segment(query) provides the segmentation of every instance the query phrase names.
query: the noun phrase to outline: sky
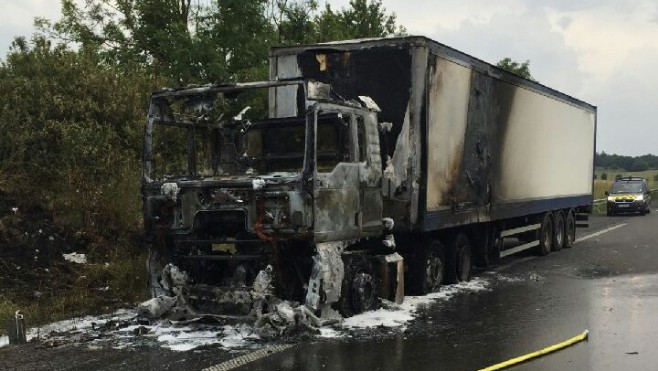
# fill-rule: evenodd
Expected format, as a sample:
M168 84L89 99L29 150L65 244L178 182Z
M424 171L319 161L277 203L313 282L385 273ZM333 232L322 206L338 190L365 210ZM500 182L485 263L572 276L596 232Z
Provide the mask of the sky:
M522 62L529 59L532 76L543 84L590 103L598 107L597 132L597 151L627 155L658 154L658 74L655 66L658 62L658 1L651 0L427 0L382 0L384 7L397 15L398 23L405 26L409 34L426 36L493 64L506 57ZM59 16L59 0L0 1L0 60L4 57L14 36L21 35L29 36L33 30L33 18L37 16L55 19ZM333 8L340 8L348 4L349 0L328 0Z

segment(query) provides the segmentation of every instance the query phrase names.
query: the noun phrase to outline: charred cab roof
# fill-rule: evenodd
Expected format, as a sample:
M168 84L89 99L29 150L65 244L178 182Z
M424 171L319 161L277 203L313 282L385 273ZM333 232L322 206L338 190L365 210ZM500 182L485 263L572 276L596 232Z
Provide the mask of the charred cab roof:
M230 84L217 84L195 85L179 88L164 88L152 93L151 99L170 98L185 97L199 95L234 92L238 92L252 89L273 87L304 84L304 79L285 79L287 80L263 81L242 83Z

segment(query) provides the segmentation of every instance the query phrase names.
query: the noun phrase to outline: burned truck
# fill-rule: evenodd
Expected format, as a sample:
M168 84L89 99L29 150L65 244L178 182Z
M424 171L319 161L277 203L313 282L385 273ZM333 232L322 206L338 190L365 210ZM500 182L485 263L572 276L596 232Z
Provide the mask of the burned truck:
M349 315L374 308L378 295L398 302L403 298L402 257L394 251L391 220L382 218L382 169L379 153L379 133L376 108L356 101L345 101L333 96L329 86L314 81L294 80L228 85L215 85L157 92L152 95L145 139L143 185L145 225L150 254L148 263L153 296L172 294L172 286L180 286L181 293L198 312L249 315L256 305L263 305L269 296L304 304L313 312L325 316L338 312ZM291 116L268 117L246 103L266 106L268 90L290 86L295 92ZM170 263L187 276L183 285L172 284L166 268Z
M380 298L400 302L406 292L422 295L439 289L441 284L469 280L473 264L488 267L501 257L532 248L541 256L574 245L577 217L591 210L596 122L596 107L532 81L517 76L427 38L415 36L274 48L270 55L270 80L265 82L201 86L159 91L152 95L145 137L142 187L151 294L171 296L173 285L200 312L251 314L268 310L265 297L296 302L315 315L328 316L338 312L347 317L376 307ZM172 280L171 266L186 279Z

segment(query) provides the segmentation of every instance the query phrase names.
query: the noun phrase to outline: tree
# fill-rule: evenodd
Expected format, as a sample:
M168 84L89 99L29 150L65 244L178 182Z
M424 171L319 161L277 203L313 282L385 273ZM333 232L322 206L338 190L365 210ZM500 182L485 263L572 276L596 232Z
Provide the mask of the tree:
M98 55L86 49L72 50L62 45L54 46L43 37L35 36L30 44L21 37L14 42L5 62L0 65L0 112L0 169L2 169L4 192L17 195L23 209L37 207L51 211L61 226L96 236L123 236L134 227L139 206L136 192L132 188L138 179L143 129L147 99L150 91L162 85L162 81L147 74L140 67L125 65L120 67L105 64Z
M629 170L633 172L638 172L645 171L649 169L649 165L648 164L645 160L641 158L636 158L638 159L634 159L631 165Z
M339 11L334 11L328 3L325 8L316 18L317 29L316 42L322 42L346 39L374 37L383 37L396 34L403 35L407 32L404 27L397 25L395 13L387 13L380 0L350 0L348 8L344 8Z
M521 63L512 60L512 59L508 57L503 59L497 63L497 67L532 81L536 81L532 76L529 69L530 62L527 59L525 62Z
M266 62L272 29L265 15L267 0L242 1L238 0L223 0L206 5L188 0L87 0L86 5L80 8L74 0L62 0L62 18L55 22L44 19L37 19L36 24L43 34L66 44L76 44L86 49L95 51L106 63L120 65L127 63L138 63L145 67L149 73L169 77L171 85L184 85L192 83L229 81L256 75L260 77L267 71ZM260 68L260 73L254 73L252 68Z

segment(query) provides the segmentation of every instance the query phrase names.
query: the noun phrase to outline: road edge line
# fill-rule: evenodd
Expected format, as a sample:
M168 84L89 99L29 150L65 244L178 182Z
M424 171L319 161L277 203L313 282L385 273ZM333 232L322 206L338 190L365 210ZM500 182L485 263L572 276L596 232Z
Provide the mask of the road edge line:
M598 231L582 237L578 238L574 241L574 243L578 243L586 240L606 233L617 229L627 225L627 223L620 223L608 228Z

